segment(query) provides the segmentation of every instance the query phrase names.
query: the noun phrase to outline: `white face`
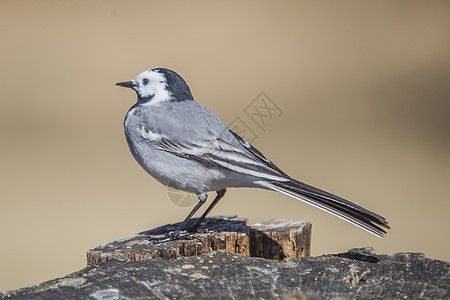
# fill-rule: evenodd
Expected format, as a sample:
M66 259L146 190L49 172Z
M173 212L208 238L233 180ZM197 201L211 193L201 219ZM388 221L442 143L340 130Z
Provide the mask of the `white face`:
M167 88L167 80L164 74L161 73L156 70L148 70L139 74L133 81L134 86L133 88L138 94L140 98L144 98L153 97L150 102L155 103L170 99L170 94Z

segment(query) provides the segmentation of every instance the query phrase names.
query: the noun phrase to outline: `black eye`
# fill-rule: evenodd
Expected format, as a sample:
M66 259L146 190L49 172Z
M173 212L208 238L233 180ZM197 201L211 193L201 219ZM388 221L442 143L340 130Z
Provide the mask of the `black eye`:
M147 85L149 83L149 79L145 78L142 80L143 85Z

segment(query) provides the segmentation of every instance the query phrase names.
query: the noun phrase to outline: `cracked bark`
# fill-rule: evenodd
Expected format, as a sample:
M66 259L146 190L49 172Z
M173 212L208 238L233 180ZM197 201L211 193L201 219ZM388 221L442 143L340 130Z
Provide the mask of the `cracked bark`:
M271 299L275 298L298 299L326 299L336 297L347 299L449 299L450 263L442 261L430 259L419 253L400 253L393 255L377 255L371 251L377 262L370 262L338 255L328 255L280 260L269 260L230 253L226 251L211 251L197 256L185 257L181 256L174 260L156 259L144 261L104 261L64 277L23 289L0 293L0 299L147 299L210 299L214 298L231 299ZM346 279L356 274L360 277L360 281L350 282ZM348 252L363 252L371 249L354 249Z
M208 217L199 229L199 233L191 234L187 238L154 245L151 240L164 237L167 233L176 229L179 224L171 224L137 234L111 242L106 243L96 248L89 250L87 254L87 261L88 265L96 264L102 261L113 260L144 261L155 258L174 259L180 256L194 256L199 255L204 251L210 251L225 250L233 253L265 258L281 260L287 258L310 256L311 230L311 223L305 221L283 220L274 220L247 226L247 219L235 217ZM197 220L193 218L192 223Z
M22 289L0 293L0 299L199 299L221 298L226 299L271 299L275 298L300 299L311 299L340 297L346 299L449 299L450 273L450 263L427 258L422 253L399 253L392 255L376 255L373 249L369 248L352 249L344 253L314 257L288 258L280 260L282 254L273 252L274 246L254 249L249 244L272 237L279 238L277 245L286 253L299 253L291 250L303 244L297 240L296 233L286 233L294 229L286 225L286 221L277 220L248 227L245 219L231 218L221 218L214 221L216 231L204 233L206 248L197 248L198 240L186 241L174 241L172 245L160 245L151 251L142 251L147 242L143 243L149 232L102 245L90 251L101 251L93 254L94 263L79 271L58 279ZM270 254L271 259L254 258L247 255L259 250L264 254ZM170 225L150 231L152 235L162 234L175 225ZM225 233L216 230L225 223L229 224ZM228 252L217 248L231 249L244 255ZM233 233L228 244L226 236ZM283 240L289 248L284 248ZM250 230L258 231L250 234ZM246 240L248 247L243 244Z

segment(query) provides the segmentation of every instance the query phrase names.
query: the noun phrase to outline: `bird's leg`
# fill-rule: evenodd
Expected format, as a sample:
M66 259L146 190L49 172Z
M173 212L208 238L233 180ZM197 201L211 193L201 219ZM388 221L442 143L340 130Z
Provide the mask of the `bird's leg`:
M217 195L213 201L207 209L199 219L188 231L191 232L197 232L198 229L201 224L205 219L206 217L214 207L223 197L225 195L226 189L222 189L222 190L217 191Z
M205 192L197 195L199 200L199 201L189 214L185 219L174 232L170 232L170 233L165 236L167 237L156 239L152 239L153 244L158 244L167 242L178 239L180 235L180 234L184 229L192 217L198 210L206 201L208 196L209 195ZM187 238L190 239L192 238Z
M174 239L178 238L179 235L184 229L192 217L198 210L206 201L208 196L208 195L205 191L205 193L198 194L198 197L199 201L189 214L185 219L180 225L174 233L172 237Z

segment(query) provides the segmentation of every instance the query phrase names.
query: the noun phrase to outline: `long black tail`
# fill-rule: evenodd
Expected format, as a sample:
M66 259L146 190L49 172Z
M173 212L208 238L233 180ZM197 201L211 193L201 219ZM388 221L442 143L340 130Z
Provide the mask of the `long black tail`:
M390 229L388 223L385 218L361 207L344 199L298 181L293 180L287 182L271 181L268 186L272 190L280 192L326 211L343 219L377 236L382 238L386 232L383 228Z

